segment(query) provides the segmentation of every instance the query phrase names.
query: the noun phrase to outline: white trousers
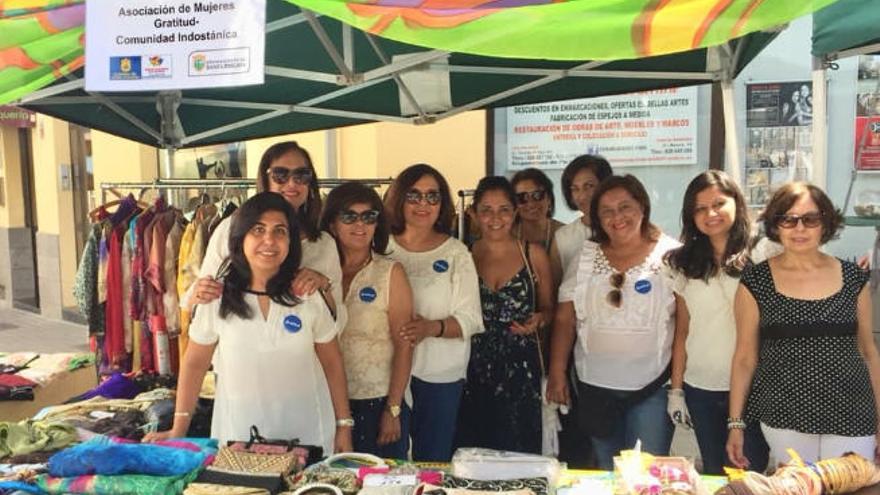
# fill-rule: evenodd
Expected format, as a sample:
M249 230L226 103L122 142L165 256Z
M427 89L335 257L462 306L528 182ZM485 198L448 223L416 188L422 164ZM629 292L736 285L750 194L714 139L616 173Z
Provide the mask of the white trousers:
M791 461L791 457L786 449L794 449L804 462L814 463L819 460L837 457L849 452L853 452L873 461L875 455L876 441L876 436L850 437L846 436L810 434L789 430L773 428L761 423L761 428L770 450L771 467Z

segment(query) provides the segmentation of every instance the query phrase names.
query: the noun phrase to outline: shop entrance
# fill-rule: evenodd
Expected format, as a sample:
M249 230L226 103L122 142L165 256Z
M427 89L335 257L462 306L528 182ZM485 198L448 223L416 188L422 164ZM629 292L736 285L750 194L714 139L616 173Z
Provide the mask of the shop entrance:
M21 238L12 254L13 270L12 302L14 308L40 313L40 304L36 250L36 233L38 229L38 221L36 213L36 200L34 180L34 167L31 150L31 129L22 127L18 131L19 151L21 162L22 178L21 182L24 211L24 224Z

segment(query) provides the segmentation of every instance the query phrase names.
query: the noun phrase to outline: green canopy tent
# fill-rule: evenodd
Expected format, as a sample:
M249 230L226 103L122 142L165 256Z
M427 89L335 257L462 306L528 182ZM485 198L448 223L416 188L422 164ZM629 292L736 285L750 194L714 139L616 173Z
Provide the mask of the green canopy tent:
M813 149L814 180L821 185L825 183L827 163L827 116L828 112L827 99L826 71L838 59L861 55L880 54L880 4L875 0L839 0L839 1L815 12L813 16L813 32L812 36L814 108ZM844 204L844 208L848 207L856 172L854 168Z
M68 36L66 43L51 47L47 39L20 39L22 49L33 48L34 70L45 69L40 81L57 77L50 85L38 90L7 75L10 64L3 64L5 47L0 40L0 104L13 93L16 104L75 123L168 150L378 121L426 124L470 110L630 92L723 81L727 127L732 130L733 108L732 79L776 34L747 16L762 12L748 7L755 1L678 0L667 4L706 4L711 20L697 25L707 27L688 41L697 47L683 52L669 53L670 47L635 49L628 39L618 51L581 35L568 41L580 47L578 53L590 53L590 45L602 46L601 57L622 56L626 59L543 60L466 54L396 41L359 30L333 17L338 11L316 13L283 0L267 0L265 84L256 86L142 93L86 93L82 71L82 26L62 30L51 37ZM819 0L778 14L785 0L756 2L770 13L763 23L781 22L834 0ZM662 32L661 26L649 24L660 15L653 11L649 17L627 17L633 40L644 38L651 28ZM662 3L639 0L571 0L559 4L516 7L511 10L598 2L655 6ZM83 0L24 0L63 9L83 8ZM27 13L12 11L0 18L0 31L7 27L1 23L26 19ZM728 20L716 4L738 4ZM750 33L731 40L712 31L716 23L721 34ZM332 1L313 8L335 7L344 2ZM528 36L528 32L507 32L507 36ZM390 27L406 22L394 18ZM429 45L433 40L409 39ZM728 132L729 139L735 139L735 132ZM726 146L733 154L737 146ZM739 164L737 155L729 163Z

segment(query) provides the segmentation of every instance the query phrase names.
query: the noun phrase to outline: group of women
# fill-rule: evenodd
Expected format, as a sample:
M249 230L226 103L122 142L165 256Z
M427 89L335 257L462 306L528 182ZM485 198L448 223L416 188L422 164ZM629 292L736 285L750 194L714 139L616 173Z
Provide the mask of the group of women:
M177 406L172 430L149 435L148 440L185 435L202 379L212 363L218 380L211 435L223 441L246 438L252 424L267 436L294 438L332 450L353 450L422 461L447 461L456 447L481 447L541 453L542 401L577 406L561 437L588 436L570 448L591 453L598 468L611 469L614 455L641 440L642 450L667 455L675 426L695 428L705 473L719 473L725 464L762 469L767 462L767 444L776 461L786 461L785 448L794 447L808 461L854 451L873 459L876 446L880 359L873 342L867 275L855 265L824 254L821 249L840 229L841 216L821 190L805 183L786 184L771 199L760 218L768 239L782 245L776 257L757 260L752 224L740 190L723 172L711 170L696 176L685 192L680 240L672 239L650 221L650 197L636 177L615 175L602 157L584 155L572 161L561 176L565 203L583 215L567 226L553 220L553 183L537 169L522 170L511 179L487 176L477 185L470 214L479 236L470 248L449 235L455 209L443 174L425 163L408 167L396 178L383 201L374 190L352 182L332 190L323 205L309 154L293 142L276 144L266 152L257 172L260 192L214 233L201 274L186 303L197 307L179 380Z

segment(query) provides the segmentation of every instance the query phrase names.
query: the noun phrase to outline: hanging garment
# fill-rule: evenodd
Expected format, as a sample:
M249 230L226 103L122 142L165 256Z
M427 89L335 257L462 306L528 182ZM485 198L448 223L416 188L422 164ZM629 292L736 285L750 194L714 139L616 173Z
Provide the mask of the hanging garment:
M80 313L86 318L90 335L104 332L104 321L103 308L97 300L97 289L99 258L99 246L103 229L100 223L96 223L91 226L90 231L75 278L74 287L74 296Z

